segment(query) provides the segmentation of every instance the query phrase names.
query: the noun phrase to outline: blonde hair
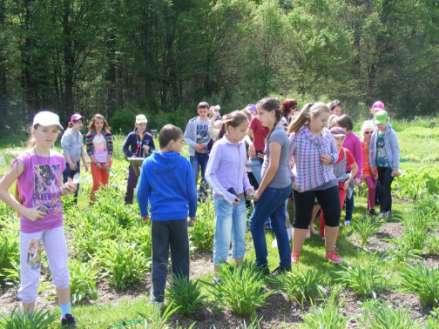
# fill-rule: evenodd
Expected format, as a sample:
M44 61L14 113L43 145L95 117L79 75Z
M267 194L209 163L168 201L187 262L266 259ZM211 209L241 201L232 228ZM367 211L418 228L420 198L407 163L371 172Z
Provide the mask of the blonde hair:
M360 140L363 141L364 141L364 132L368 129L376 130L376 126L373 120L367 120L365 121L364 121L361 127L361 133Z
M308 124L311 119L319 116L324 113L331 113L328 107L325 103L321 102L316 103L311 103L305 104L297 116L292 121L288 128L288 132L290 133L294 132L295 134L301 128L305 125Z

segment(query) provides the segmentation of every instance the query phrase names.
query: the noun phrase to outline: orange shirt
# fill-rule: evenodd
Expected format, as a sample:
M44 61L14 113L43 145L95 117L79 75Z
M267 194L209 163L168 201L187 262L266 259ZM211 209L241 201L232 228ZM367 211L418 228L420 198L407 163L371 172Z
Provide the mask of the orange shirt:
M361 145L361 147L363 155L362 160L363 160L362 173L363 177L370 176L371 176L371 173L369 161L369 147L368 143L362 142Z

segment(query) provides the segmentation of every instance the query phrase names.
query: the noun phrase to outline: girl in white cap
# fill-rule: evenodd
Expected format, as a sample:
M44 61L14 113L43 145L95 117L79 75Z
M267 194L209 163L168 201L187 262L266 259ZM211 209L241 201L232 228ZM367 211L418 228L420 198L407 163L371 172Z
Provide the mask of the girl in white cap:
M52 149L62 128L57 114L47 111L42 111L35 115L31 131L30 149L19 155L12 164L10 170L0 179L0 199L17 211L20 217L20 286L18 292L18 296L25 312L33 312L38 289L40 274L39 250L42 246L46 252L51 273L57 292L57 300L60 305L62 318L61 326L75 327L75 320L71 314L69 275L67 264L68 255L63 225L63 211L61 199L61 195L65 193L73 193L77 187L75 183L70 180L63 184L63 171L65 167L65 161L63 156ZM9 194L9 189L15 181L17 185L17 196Z
M123 151L126 158L130 158L134 157L139 158L144 158L150 155L155 149L154 141L152 135L146 131L148 121L145 115L139 113L136 117L134 130L127 135L123 145ZM139 173L138 175L133 166L135 165L132 161L130 164L127 182L127 189L125 197L125 204L133 204L133 199L134 189L137 183Z

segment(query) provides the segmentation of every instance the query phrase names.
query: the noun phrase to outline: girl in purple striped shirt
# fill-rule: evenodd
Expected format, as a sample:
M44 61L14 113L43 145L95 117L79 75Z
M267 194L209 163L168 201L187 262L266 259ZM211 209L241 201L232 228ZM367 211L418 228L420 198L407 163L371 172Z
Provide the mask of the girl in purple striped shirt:
M290 135L290 154L293 165L293 185L296 214L294 225L294 233L292 257L292 263L298 262L303 244L310 224L314 201L316 197L326 218L325 235L326 259L333 263L340 263L341 259L336 252L336 242L338 234L340 215L340 208L337 181L332 168L337 159L338 154L334 138L326 126L330 112L328 107L323 103L307 104L291 124L289 128Z

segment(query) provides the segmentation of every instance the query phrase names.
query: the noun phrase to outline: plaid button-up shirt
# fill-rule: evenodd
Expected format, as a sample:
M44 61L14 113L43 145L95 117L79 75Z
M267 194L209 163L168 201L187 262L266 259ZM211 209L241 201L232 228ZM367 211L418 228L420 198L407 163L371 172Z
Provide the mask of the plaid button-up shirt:
M333 169L333 164L337 159L338 155L334 138L326 127L319 136L313 135L307 126L303 126L297 133L290 136L290 154L293 165L293 187L296 191L301 192L308 191L323 185L331 181L336 179ZM323 164L320 159L321 155L330 155L333 161L330 165Z

